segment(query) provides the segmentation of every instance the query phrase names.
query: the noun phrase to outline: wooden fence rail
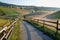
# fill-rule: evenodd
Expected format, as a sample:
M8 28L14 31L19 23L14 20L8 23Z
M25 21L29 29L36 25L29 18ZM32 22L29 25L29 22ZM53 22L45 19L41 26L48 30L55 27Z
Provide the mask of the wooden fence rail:
M55 34L57 38L58 30L60 30L59 26L57 25L60 25L59 20L55 21L57 22L49 21L45 20L33 19L34 20L37 22L38 25L38 23L43 24L43 29L45 25L55 28L56 30ZM49 23L52 23L56 25L52 25L48 24ZM44 22L47 22L47 25L46 23ZM42 22L39 22L40 21Z
M12 23L7 27L4 27L0 32L0 40L2 40L7 39L11 32L13 28L13 27L18 19L17 17L14 22L10 22Z

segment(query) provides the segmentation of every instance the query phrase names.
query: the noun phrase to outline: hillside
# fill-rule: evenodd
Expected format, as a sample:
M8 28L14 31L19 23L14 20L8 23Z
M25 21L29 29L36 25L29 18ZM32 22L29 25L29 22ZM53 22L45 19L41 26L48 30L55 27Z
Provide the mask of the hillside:
M0 18L9 18L7 19L11 18L9 19L14 19L20 14L11 8L0 6Z
M60 19L60 11L58 11L54 13L47 16L46 17L50 19Z

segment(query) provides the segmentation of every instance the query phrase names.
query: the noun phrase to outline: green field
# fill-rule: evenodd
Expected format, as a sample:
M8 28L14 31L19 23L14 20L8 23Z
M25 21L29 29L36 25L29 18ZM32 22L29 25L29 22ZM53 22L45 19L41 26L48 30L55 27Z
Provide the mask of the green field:
M0 15L3 14L6 16L15 16L19 14L13 10L11 9L13 8L9 8L0 6Z

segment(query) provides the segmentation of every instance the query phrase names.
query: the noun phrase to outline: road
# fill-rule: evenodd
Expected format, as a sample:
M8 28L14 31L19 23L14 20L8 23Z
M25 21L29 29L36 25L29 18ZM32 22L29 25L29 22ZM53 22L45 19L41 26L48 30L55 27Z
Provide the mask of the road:
M35 28L30 24L24 21L23 20L20 24L20 28L21 32L22 40L54 40L52 39L46 35L42 33L42 32Z

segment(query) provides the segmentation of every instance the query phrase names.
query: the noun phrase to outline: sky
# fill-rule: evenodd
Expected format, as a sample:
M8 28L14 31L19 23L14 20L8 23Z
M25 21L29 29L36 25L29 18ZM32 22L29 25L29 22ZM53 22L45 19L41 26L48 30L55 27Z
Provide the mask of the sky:
M59 7L60 9L60 0L0 0L0 2L3 2L11 4L22 5L33 6L37 6L50 7Z

